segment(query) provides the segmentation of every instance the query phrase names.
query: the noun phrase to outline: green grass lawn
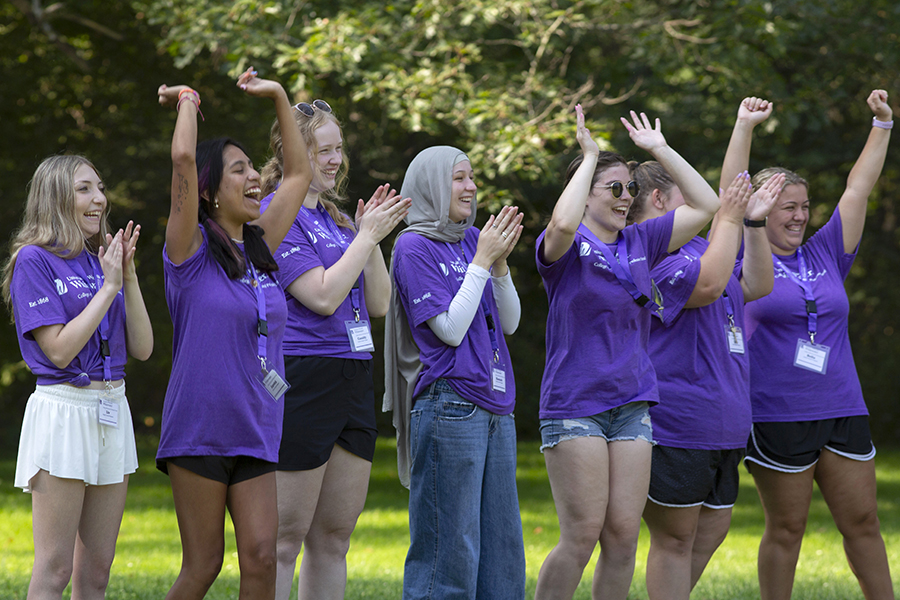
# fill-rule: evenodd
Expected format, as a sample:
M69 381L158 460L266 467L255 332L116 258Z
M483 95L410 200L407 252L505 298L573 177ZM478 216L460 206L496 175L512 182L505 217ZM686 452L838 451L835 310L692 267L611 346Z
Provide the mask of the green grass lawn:
M154 468L152 440L142 440L140 470L132 477L108 594L110 599L162 599L176 576L180 565L180 544L168 479ZM378 445L366 508L355 532L348 560L347 598L400 598L403 564L408 545L407 494L397 480L393 440L381 439ZM756 552L764 521L752 480L742 469L741 489L730 534L711 562L692 596L697 599L757 599ZM794 599L837 600L863 598L845 560L840 538L818 492L814 497L807 534L799 562ZM533 595L540 564L558 540L558 526L544 464L536 442L524 442L519 445L518 481L526 550L528 597ZM0 599L25 599L32 561L30 497L13 487L14 457L5 457L0 463ZM877 457L880 516L890 562L894 565L895 588L900 589L897 561L900 545L900 451L881 451ZM207 597L215 600L237 597L238 569L233 536L229 522L224 569ZM647 598L643 577L650 535L644 529L640 540L635 577L629 598ZM575 597L590 599L590 579L597 552Z

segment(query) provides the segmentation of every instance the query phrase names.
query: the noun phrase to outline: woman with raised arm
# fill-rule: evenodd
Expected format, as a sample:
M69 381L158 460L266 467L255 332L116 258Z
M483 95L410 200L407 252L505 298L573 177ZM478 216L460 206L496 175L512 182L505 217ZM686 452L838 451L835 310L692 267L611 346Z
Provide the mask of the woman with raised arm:
M773 273L765 231L752 225L764 222L783 184L783 178L773 178L752 197L749 174L739 172L723 194L717 227L709 242L697 236L651 269L651 276L659 288L664 308L661 320L651 319L650 356L657 374L660 403L650 408L654 441L649 493L643 516L652 535L645 578L650 599L688 600L690 593L716 549L726 537L738 491L738 468L743 457L751 425L749 389L749 361L744 342L744 303L771 292ZM628 217L640 223L666 214L684 203L680 189L659 163L652 161L633 165L631 173L641 188ZM746 249L742 260L736 260L743 233Z
M233 521L240 567L240 599L275 597L277 515L275 474L283 419L284 367L281 348L287 312L272 253L284 238L301 205L312 177L304 142L296 126L288 98L280 83L258 79L250 68L238 78L238 85L250 95L273 99L284 142L284 174L280 188L264 214L260 215L261 180L242 147L233 139L214 139L197 144L198 94L189 88L160 86L159 103L178 109L172 148L173 170L171 207L166 228L164 259L167 300L174 327L173 368L165 400L157 466L170 476L183 549L182 570L166 598L202 599L220 571L224 553L224 521L226 507Z
M410 201L402 201L387 184L380 186L367 204L360 199L353 222L334 203L342 200L349 164L344 150L340 124L324 100L295 104L293 114L306 145L313 178L297 217L275 255L289 310L284 340L286 378L291 387L285 395L284 428L276 473L279 523L276 598L286 600L290 595L297 558L304 546L299 582L299 599L343 599L346 582L346 559L351 535L364 505L377 436L372 355L374 348L369 318L385 316L390 298L390 278L378 243L405 217ZM270 143L274 155L262 170L263 208L264 212L282 181L284 149L280 126L274 123Z
M830 220L804 243L804 235L809 218L808 183L797 174L781 168L767 168L753 176L755 187L782 173L787 181L765 227L776 274L773 293L746 306L751 378L750 388L754 422L745 463L754 477L767 521L759 552L758 567L761 597L765 600L789 599L815 480L841 533L846 556L867 600L894 598L887 557L877 514L874 448L869 430L867 410L852 355L848 334L849 302L843 286L860 244L869 196L881 172L890 139L892 113L885 90L873 90L867 100L874 117L868 139L847 180L847 185ZM746 168L750 142L735 143L736 156L725 163Z
M138 466L131 412L125 395L124 368L128 355L146 361L153 349L153 334L135 270L134 254L141 227L130 222L113 236L108 231L109 208L104 184L94 165L82 156L62 155L46 158L38 167L29 186L23 222L11 240L10 255L3 272L3 297L13 315L23 360L37 377L37 385L26 406L19 446L14 485L32 494L33 532L35 559L27 597L36 600L60 599L71 578L73 598L97 598L105 595L125 504L128 479Z
M593 598L626 598L632 577L641 516L648 489L653 435L647 408L658 401L656 378L647 350L651 314L660 308L652 298L650 269L697 234L719 207L717 195L694 169L665 142L658 119L652 128L646 115L631 113L632 122L622 119L633 141L661 163L684 193L686 204L657 219L626 227L628 210L639 189L621 155L600 151L586 127L581 106L577 107L577 137L582 153L568 167L565 189L556 205L546 230L538 237L537 265L547 290L550 306L547 327L547 362L541 389L541 423L542 445L560 525L560 541L541 566L535 598L571 598L599 539L602 551L593 577Z
M477 186L468 156L454 147L436 146L421 151L408 167L400 193L413 199L405 228L395 242L391 271L394 287L386 327L386 409L394 408L397 427L400 480L410 487L410 546L404 571L404 599L464 597L519 600L524 597L525 573L524 547L516 487L516 441L514 417L515 384L505 337L516 331L522 309L506 262L522 231L522 214L510 206L490 217L481 232L474 228Z

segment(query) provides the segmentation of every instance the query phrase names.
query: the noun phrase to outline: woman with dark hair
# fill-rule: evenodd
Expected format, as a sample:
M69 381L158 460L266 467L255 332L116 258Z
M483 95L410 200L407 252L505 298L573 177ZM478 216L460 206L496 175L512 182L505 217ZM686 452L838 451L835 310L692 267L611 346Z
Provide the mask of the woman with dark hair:
M379 243L404 218L409 204L383 184L368 203L358 202L354 222L338 209L336 202L343 200L349 162L344 151L340 124L327 103L319 100L295 105L293 113L308 152L313 179L290 230L275 254L289 312L284 340L286 378L291 387L285 396L285 418L276 476L279 518L276 599L288 600L299 554L303 546L298 597L320 600L343 597L346 584L346 559L351 536L365 502L377 435L372 354L374 347L369 318L385 316L390 296L390 281ZM270 144L274 155L262 170L263 211L282 187L284 144L278 122L272 128Z
M753 425L745 462L755 481L765 515L765 530L760 544L758 566L761 597L766 600L789 599L815 481L843 538L845 554L867 600L894 598L889 565L877 515L875 453L868 425L868 413L851 351L848 330L850 304L843 285L856 256L864 228L868 198L881 173L890 140L892 113L885 90L873 90L866 101L874 116L866 144L848 176L847 185L829 221L807 240L803 239L810 215L807 181L795 173L779 167L763 169L752 178L755 187L778 176L786 178L781 194L764 227L774 265L774 292L746 305ZM723 178L748 166L752 126L739 114L723 172Z
M621 155L601 151L585 126L584 115L577 106L577 139L583 153L569 165L564 191L557 202L547 228L537 240L537 265L547 290L550 306L547 324L547 362L542 383L540 409L542 445L560 525L560 541L542 564L535 598L571 598L599 539L601 550L591 589L594 598L626 598L632 578L641 516L648 490L653 435L647 408L658 401L656 378L647 350L651 313L660 311L651 290L650 269L689 240L712 218L719 206L717 195L694 169L666 143L657 120L654 128L644 113L622 121L636 145L654 155L685 193L685 204L657 219L626 227L627 212L639 189Z
M91 598L104 596L116 547L116 541L124 509L129 476L138 466L130 408L125 395L124 368L128 355L146 361L153 349L152 329L135 272L134 255L141 228L131 222L114 236L108 232L109 208L102 179L93 164L81 156L52 156L40 163L29 186L22 226L14 235L3 274L3 296L14 317L22 357L38 382L26 406L19 446L14 484L32 495L35 560L27 597L40 600L60 599L71 578L73 598Z
M477 187L469 157L456 147L436 146L420 151L407 169L400 193L413 199L405 229L398 234L392 259L391 275L395 286L385 328L385 409L394 411L394 422L398 429L398 461L400 480L410 488L410 544L404 571L403 598L479 598L522 600L525 592L525 557L516 486L515 383L505 336L513 334L518 326L521 308L506 260L520 237L522 216L515 207L505 207L490 217L480 232L474 226L477 204Z
M288 97L279 83L257 78L250 68L238 78L238 85L250 95L273 99L285 141L284 174L281 187L264 215L260 215L260 178L242 147L229 138L196 143L200 96L188 87L159 87L160 104L176 107L178 113L172 145L173 181L164 255L167 300L174 327L173 366L165 400L157 466L170 476L183 549L182 570L166 598L202 598L217 576L224 556L224 520L226 507L234 524L241 573L240 598L274 598L277 516L275 472L283 420L284 369L281 346L287 314L283 292L276 278L277 265L271 253L283 241L312 179L305 144L296 127Z

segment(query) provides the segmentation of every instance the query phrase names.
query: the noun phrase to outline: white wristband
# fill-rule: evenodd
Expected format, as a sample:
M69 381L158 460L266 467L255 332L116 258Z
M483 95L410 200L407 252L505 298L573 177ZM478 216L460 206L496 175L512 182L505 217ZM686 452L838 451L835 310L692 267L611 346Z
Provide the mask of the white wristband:
M872 126L884 129L888 129L888 130L892 129L893 125L893 120L887 121L881 121L876 118L878 117L873 117Z

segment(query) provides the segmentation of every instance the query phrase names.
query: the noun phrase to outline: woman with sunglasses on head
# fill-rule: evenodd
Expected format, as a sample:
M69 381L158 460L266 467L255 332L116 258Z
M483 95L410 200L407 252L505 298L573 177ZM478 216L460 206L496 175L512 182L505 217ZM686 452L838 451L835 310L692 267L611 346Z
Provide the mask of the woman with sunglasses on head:
M277 517L275 472L283 418L284 370L281 347L287 312L272 253L285 237L312 179L304 142L295 124L287 94L277 82L256 78L252 68L241 74L237 83L248 95L272 99L285 141L283 185L264 214L260 214L260 178L242 147L229 137L197 142L198 93L184 86L158 88L160 104L176 107L177 117L172 145L173 177L164 258L167 300L174 327L173 364L165 401L157 466L170 477L183 550L182 568L166 599L202 599L221 569L224 551L224 522L226 507L234 525L240 569L240 599L273 599L275 593Z
M656 378L647 350L651 313L659 310L651 290L650 269L697 234L719 207L717 195L694 169L666 143L657 118L655 128L644 114L631 113L632 122L622 119L633 141L662 164L684 193L686 204L656 219L626 227L627 212L639 189L621 155L600 151L586 127L581 106L577 106L577 139L583 153L568 166L565 189L557 202L546 230L538 238L537 265L547 290L550 306L547 325L547 360L541 391L541 423L542 445L560 525L560 540L541 567L535 598L571 598L599 539L601 550L592 585L593 598L625 599L632 579L641 515L648 491L653 435L647 408L658 401Z
M889 564L877 514L875 452L868 424L868 413L851 351L848 329L850 307L844 284L858 250L864 228L868 198L881 173L891 136L892 112L885 90L873 90L866 101L874 116L866 144L848 176L845 189L829 221L807 240L803 239L810 215L807 182L795 173L779 167L763 169L752 178L756 187L779 175L786 177L782 192L764 227L776 273L773 293L746 305L753 425L745 462L754 479L765 514L765 530L759 547L758 572L762 600L783 600L791 597L794 575L808 516L814 481L818 486L840 532L848 561L867 600L894 598ZM738 116L722 176L748 167L752 126Z
M657 375L660 402L650 408L654 440L649 496L642 515L652 535L645 577L650 600L664 599L686 600L716 549L726 537L738 491L738 470L750 431L749 362L745 340L744 304L771 292L773 272L767 240L761 228L780 191L783 178L774 178L753 195L748 173L739 173L722 194L722 205L716 216L717 226L709 242L697 236L650 270L664 303L662 320L652 319L649 352ZM632 174L642 188L629 211L629 221L640 223L659 217L684 204L682 193L669 173L655 160L632 165ZM743 236L745 249L741 260L736 259Z
M385 328L385 410L394 410L394 422L398 430L398 465L401 482L410 488L410 548L405 562L403 599L440 598L523 599L525 582L525 557L516 486L515 383L504 335L512 335L518 326L521 308L506 260L520 237L522 216L515 207L505 207L490 217L481 232L474 228L477 188L468 156L456 148L435 145L420 152L408 167L400 192L413 199L406 227L397 237L390 271L395 286Z
M373 341L369 318L385 316L390 298L390 281L379 243L405 216L409 205L386 184L378 187L369 202L358 201L353 222L334 203L343 200L349 162L344 152L341 125L326 102L319 100L294 105L293 116L304 140L313 177L301 207L275 257L289 312L284 340L286 378L291 387L285 395L284 425L276 477L278 492L278 558L276 599L288 600L301 547L306 548L299 572L299 599L343 599L346 582L346 558L352 533L364 505L377 435L372 361ZM274 155L262 170L263 210L281 187L285 146L278 121L273 125L270 143Z
M94 165L82 156L50 156L39 165L30 183L23 222L11 241L10 256L3 269L3 296L13 315L23 359L37 379L37 385L26 406L18 452L14 485L31 494L33 515L34 565L27 596L33 599L60 599L71 578L73 598L102 598L106 591L124 509L129 476L138 466L132 419L125 393L124 372L127 355L146 361L153 349L153 333L135 271L134 255L141 228L130 223L112 236L107 220L109 209L104 185Z

